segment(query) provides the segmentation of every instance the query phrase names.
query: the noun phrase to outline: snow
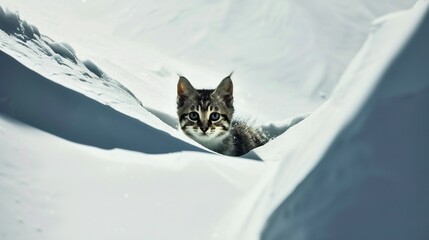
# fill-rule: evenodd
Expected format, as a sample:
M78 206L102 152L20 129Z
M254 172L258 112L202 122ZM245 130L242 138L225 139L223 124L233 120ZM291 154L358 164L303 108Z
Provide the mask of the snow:
M0 235L2 239L146 239L169 239L172 233L179 239L208 239L216 233L217 221L225 212L235 207L235 203L251 188L263 172L263 166L260 162L240 160L194 152L153 155L132 152L115 149L108 151L69 142L23 124L1 114L0 119L0 133L1 143L0 187L2 194L0 201Z
M312 1L250 1L245 4L231 1L100 1L20 1L0 0L0 6L17 10L41 30L7 10L0 9L0 27L9 31L0 33L0 221L0 239L257 239L426 239L428 219L427 165L428 119L427 111L428 93L426 61L427 55L427 1L420 0L410 11L414 1L398 0L385 3L361 0L316 2ZM239 159L213 153L176 131L175 108L177 73L187 76L196 87L210 88L215 86L234 69L235 103L239 117L260 124L274 140Z
M199 148L173 138L172 136L115 110L81 94L54 83L26 68L4 53L0 53L1 66L0 71L12 77L6 77L0 84L0 93L3 99L0 105L2 112L16 119L48 132L69 140L83 144L107 149L120 148L149 153L166 153L186 150L199 151Z
M361 79L371 80L371 76L377 76L374 72L380 71L381 75L370 95L354 117L337 136L319 162L317 166L273 213L264 228L261 239L316 239L321 237L331 239L425 239L429 236L428 223L429 184L427 173L429 169L427 144L429 140L428 115L427 108L429 101L429 83L427 79L429 72L425 64L428 53L427 43L429 39L429 21L426 2L424 6L380 20L376 24L376 28L369 42L370 47L365 58L366 63L360 62L359 70L362 74ZM376 60L384 59L393 60L387 67L377 65ZM392 50L387 55L397 55L392 58L378 58L386 55L386 51ZM380 43L385 44L381 51L373 48L380 48ZM387 42L395 34L395 41ZM402 29L402 34L398 34L398 29Z
M77 60L75 55L74 50L71 49L67 47L63 44L54 42L47 42L47 43L51 49L62 57L74 62L75 63L77 63Z
M101 78L103 77L103 73L97 65L90 60L84 60L83 63L87 69L96 75Z
M429 196L426 173L429 169L427 161L429 154L425 145L428 141L429 131L426 125L428 92L427 71L424 60L427 56L427 7L427 2L421 2L414 9L390 15L375 21L369 38L343 75L331 99L300 124L275 140L271 144L256 150L262 159L283 154L283 159L273 164L266 178L235 213L231 215L229 222L239 222L229 230L234 233L230 239L297 239L426 239L429 234L426 226L429 221L427 201Z

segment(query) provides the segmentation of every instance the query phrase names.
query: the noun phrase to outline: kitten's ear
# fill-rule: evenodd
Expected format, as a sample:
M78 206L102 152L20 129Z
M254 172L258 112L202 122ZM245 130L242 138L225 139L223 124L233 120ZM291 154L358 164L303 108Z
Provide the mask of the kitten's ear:
M184 97L193 95L196 91L195 89L191 84L185 77L181 76L180 76L177 87L177 91L178 97Z
M218 87L217 87L213 93L213 95L218 95L222 97L227 103L230 102L232 102L233 96L233 84L231 79L231 75L228 76L222 80Z

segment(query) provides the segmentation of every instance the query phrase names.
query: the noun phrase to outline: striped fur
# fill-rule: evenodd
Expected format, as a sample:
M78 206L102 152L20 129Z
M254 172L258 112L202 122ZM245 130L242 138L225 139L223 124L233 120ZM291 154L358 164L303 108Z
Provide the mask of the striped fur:
M254 148L262 145L267 142L267 138L262 132L247 125L244 122L232 120L234 111L233 100L233 88L231 76L227 76L219 85L216 89L210 90L196 90L185 77L180 77L177 88L177 111L181 130L188 136L204 146L219 153L227 155L238 156L246 153Z

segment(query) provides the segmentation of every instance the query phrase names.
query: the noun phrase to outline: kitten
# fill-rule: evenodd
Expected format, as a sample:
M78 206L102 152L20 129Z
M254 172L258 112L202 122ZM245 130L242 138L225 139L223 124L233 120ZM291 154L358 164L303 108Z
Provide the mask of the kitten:
M236 156L242 155L257 147L266 143L268 139L262 132L245 124L243 121L232 121L234 111L233 100L233 86L230 75L222 80L218 87L212 90L196 90L185 77L180 76L177 87L177 111L181 130L188 136L202 145L216 152L227 155Z

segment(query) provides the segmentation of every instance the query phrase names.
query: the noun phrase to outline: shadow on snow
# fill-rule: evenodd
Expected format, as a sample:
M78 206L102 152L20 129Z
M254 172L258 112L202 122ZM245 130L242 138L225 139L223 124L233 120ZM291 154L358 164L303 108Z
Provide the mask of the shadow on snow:
M10 116L25 123L65 139L78 143L106 149L119 148L153 154L169 153L180 151L205 151L192 145L175 138L140 121L117 111L109 106L100 103L88 97L49 80L29 69L5 53L0 52L0 70L2 74L0 80L0 112Z

